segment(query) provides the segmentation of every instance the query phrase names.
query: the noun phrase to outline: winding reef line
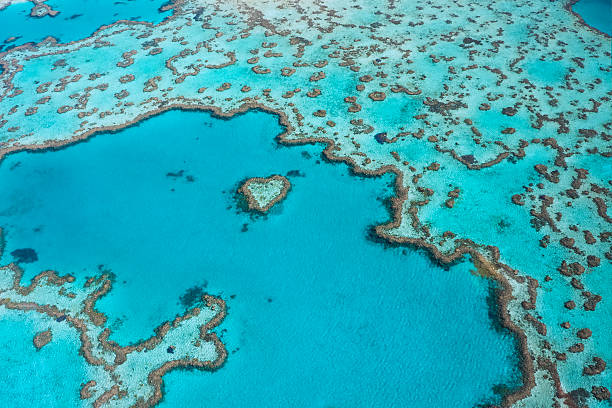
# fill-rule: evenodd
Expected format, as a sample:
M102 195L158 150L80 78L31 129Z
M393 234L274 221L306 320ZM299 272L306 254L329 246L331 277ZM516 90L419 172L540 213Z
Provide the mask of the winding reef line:
M94 346L89 330L91 325L102 327L107 320L106 316L94 309L95 303L112 289L109 275L103 275L97 278L90 278L85 284L85 288L95 285L100 286L88 294L82 305L82 309L74 316L68 311L59 308L52 304L40 304L29 301L17 301L3 296L3 291L0 291L0 305L10 310L33 311L59 321L63 321L77 331L80 343L79 353L90 366L102 367L113 379L116 375L115 369L126 361L128 354L145 350L152 350L159 346L167 334L181 322L199 315L201 308L195 307L169 321L164 322L154 329L155 334L149 338L132 345L120 346L114 341L108 340L111 334L111 329L105 327L96 339L102 349L95 352L106 351L115 354L114 363L109 363L104 358L94 355ZM207 307L216 312L214 316L204 324L199 326L199 339L213 344L216 352L215 360L201 360L194 357L169 360L149 373L146 380L153 389L152 395L146 400L139 398L134 406L145 408L155 406L163 397L163 376L174 369L189 367L212 371L222 367L227 358L227 351L217 334L211 331L223 321L227 312L225 301L221 298L206 294L201 298ZM32 278L28 286L21 286L23 272L19 266L12 264L0 267L0 271L10 271L13 275L12 290L21 295L26 296L36 289L44 279L46 286L63 287L64 284L74 282L75 278L71 275L60 276L53 270L43 271ZM100 406L113 397L123 398L126 392L115 383L93 402L93 406ZM88 390L96 382L92 380L82 385L81 399L88 399L92 397ZM82 312L87 318L75 316Z

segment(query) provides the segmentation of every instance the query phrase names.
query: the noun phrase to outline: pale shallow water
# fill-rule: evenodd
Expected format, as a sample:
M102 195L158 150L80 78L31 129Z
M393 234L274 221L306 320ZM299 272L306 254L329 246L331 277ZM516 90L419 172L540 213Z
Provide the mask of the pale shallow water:
M76 336L72 337L65 325L41 319L36 313L10 312L3 309L0 314L0 332L2 337L0 341L0 384L2 388L0 395L0 406L4 407L23 408L36 406L63 407L79 406L79 386L86 374L83 358L79 356L78 349L80 345ZM38 351L34 348L33 339L36 333L51 328L54 333L54 340Z

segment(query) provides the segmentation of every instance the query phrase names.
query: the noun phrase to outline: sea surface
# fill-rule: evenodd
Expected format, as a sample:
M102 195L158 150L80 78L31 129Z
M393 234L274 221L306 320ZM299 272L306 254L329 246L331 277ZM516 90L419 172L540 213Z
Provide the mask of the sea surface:
M10 253L19 248L34 248L39 260L22 264L27 279L48 268L82 277L110 271L115 275L113 291L99 302L97 308L108 315L114 331L110 338L124 345L152 335L152 328L196 303L203 292L221 296L228 304L228 317L217 330L230 353L226 364L215 372L176 370L165 376L163 407L203 406L226 407L246 406L343 407L436 406L471 407L480 403L499 402L501 392L521 383L513 336L499 326L491 308L494 282L470 273L474 266L467 261L446 269L434 264L425 253L408 248L389 248L371 238L371 227L390 219L383 199L392 196L393 177L364 178L351 175L347 165L323 162L320 145L282 147L274 139L282 130L275 115L254 111L224 121L204 112L170 111L118 132L103 134L57 151L23 152L7 156L0 166L0 226L4 227L6 243L2 264L15 260ZM73 362L76 351L59 345L35 353L28 323L13 322L0 324L0 335L4 349L10 343L26 374L44 353L56 353L66 380L60 391L46 394L45 406L65 406L62 397L78 388L79 376L87 367ZM274 175L286 175L293 185L286 198L263 217L243 211L235 191L246 178ZM58 372L41 370L39 375L17 384L10 395L16 401L30 401L33 384L48 388ZM1 384L15 377L12 360L0 359ZM23 344L13 339L18 332Z
M79 396L80 385L86 376L87 370L79 353L80 342L66 324L44 321L36 312L8 312L4 307L0 314L0 384L2 388L0 395L0 406L15 408L42 407L75 407L80 405ZM52 328L54 339L38 352L33 344L33 337L39 332Z
M582 16L586 23L607 34L612 36L612 1L608 0L581 0L572 6L573 10Z

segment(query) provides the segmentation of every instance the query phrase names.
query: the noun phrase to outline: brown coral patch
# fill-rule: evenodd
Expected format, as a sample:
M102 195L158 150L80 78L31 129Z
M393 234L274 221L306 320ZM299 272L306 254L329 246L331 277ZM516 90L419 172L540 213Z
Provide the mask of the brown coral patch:
M35 335L33 339L33 343L37 351L52 341L52 333L50 329L48 329L48 330L40 332Z
M371 100L376 101L383 101L386 99L386 95L385 92L379 91L374 91L376 92L371 92L368 96Z

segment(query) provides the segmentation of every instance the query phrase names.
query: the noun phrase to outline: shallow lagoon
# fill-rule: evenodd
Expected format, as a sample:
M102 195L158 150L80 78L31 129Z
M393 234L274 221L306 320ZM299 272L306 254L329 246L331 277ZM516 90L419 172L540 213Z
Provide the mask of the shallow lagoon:
M0 313L0 333L2 337L0 343L0 383L2 387L0 394L0 407L27 408L35 406L72 407L80 405L79 394L80 384L86 373L83 359L79 356L78 349L80 345L76 336L67 336L75 333L66 325L41 319L33 312L14 312L1 308ZM54 340L37 351L33 343L34 334L50 328L54 331Z
M2 262L9 262L14 249L33 248L39 259L24 266L26 279L47 268L84 277L110 269L117 277L111 294L99 302L98 309L108 314L115 330L111 338L125 344L150 335L154 326L184 310L202 291L222 296L228 302L228 317L218 330L230 353L227 364L216 372L178 371L166 375L166 396L161 406L252 406L432 406L471 406L486 401L498 401L492 387L519 380L513 340L507 331L496 330L487 305L492 283L469 273L471 265L464 263L445 270L433 264L423 253L404 248L387 248L368 239L369 226L387 221L389 214L379 198L392 196L392 178L365 179L351 176L347 166L324 163L320 158L321 146L279 146L273 139L282 130L274 116L260 112L250 112L227 121L213 118L207 113L171 111L114 134L105 134L56 152L20 153L8 156L0 167L0 225L5 228L7 243ZM293 186L287 197L263 218L240 211L234 192L247 177L287 174Z
M49 36L56 38L60 42L66 42L80 40L90 35L101 26L111 24L119 20L145 21L156 24L160 22L171 14L171 11L160 12L159 8L168 2L161 0L137 0L115 1L110 8L105 4L95 0L51 0L44 2L60 13L55 16L47 16L40 18L33 17L29 15L33 5L30 1L11 5L0 12L0 52L5 51L9 48L31 42L39 42ZM13 36L17 37L16 41L7 42L6 40Z

